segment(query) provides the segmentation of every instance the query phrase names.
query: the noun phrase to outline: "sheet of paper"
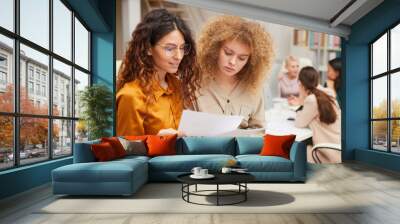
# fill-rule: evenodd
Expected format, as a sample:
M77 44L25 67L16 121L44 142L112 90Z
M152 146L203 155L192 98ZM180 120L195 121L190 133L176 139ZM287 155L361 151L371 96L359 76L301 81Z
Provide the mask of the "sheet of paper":
M239 126L242 121L243 117L241 116L234 116L214 114L202 112L197 112L188 110L184 110L181 118L178 130L186 134L186 136L211 136L222 135L229 132L236 130Z

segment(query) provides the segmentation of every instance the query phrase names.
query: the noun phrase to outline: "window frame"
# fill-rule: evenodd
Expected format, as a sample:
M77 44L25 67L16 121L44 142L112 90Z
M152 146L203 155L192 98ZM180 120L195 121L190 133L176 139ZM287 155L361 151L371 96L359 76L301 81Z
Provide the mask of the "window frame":
M399 72L400 72L400 67L395 68L391 70L391 32L393 28L400 25L400 20L393 24L383 32L380 34L368 44L369 50L369 114L369 150L384 152L394 154L400 154L400 152L392 152L392 121L400 121L400 117L392 117L392 101L391 94L392 88L391 84L392 76ZM382 77L386 77L387 95L387 104L386 106L387 114L386 118L373 118L373 81ZM373 72L373 44L386 34L387 36L387 53L386 51L387 59L386 71L382 73L374 75ZM374 148L374 143L373 122L377 121L386 121L387 130L386 131L387 138L386 139L386 151Z
M71 13L70 24L71 22L71 58L67 59L53 51L53 25L54 21L53 12L53 0L47 0L49 5L49 45L48 49L27 39L20 35L20 0L14 0L13 3L14 16L13 20L14 32L0 26L0 35L12 39L13 43L12 62L11 69L14 81L14 99L13 112L4 112L0 111L0 116L9 117L13 118L13 150L14 158L13 165L9 167L0 168L0 172L3 171L45 162L50 160L63 158L73 156L75 139L75 126L80 117L75 117L75 108L72 106L70 115L60 116L53 115L53 75L53 58L71 67L71 90L72 95L71 104L74 105L75 101L75 90L74 86L75 78L75 69L87 74L89 78L88 86L92 86L91 56L92 42L91 44L92 31L80 16L72 8L65 0L59 0ZM45 94L48 98L47 101L49 110L46 115L21 113L20 108L20 89L21 85L20 68L21 63L20 48L21 44L48 56L48 71L45 90ZM21 164L20 151L20 118L43 118L47 119L48 127L47 146L48 154L41 161ZM71 121L71 153L67 155L57 156L53 155L54 150L53 141L53 123L58 120ZM75 63L75 18L79 21L88 32L88 70ZM42 88L42 81L41 77L43 70L40 68L39 80L36 79L37 68L33 67L33 79L30 79L30 71L31 65L27 62L26 82L32 81L34 86L34 92L36 92L35 85L39 83ZM39 97L43 97L40 90Z

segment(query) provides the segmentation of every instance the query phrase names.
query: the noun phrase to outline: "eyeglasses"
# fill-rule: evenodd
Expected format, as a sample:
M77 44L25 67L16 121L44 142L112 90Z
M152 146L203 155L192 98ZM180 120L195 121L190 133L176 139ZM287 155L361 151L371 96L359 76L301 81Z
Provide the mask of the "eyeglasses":
M179 47L175 45L170 45L172 44L165 45L157 44L157 45L162 47L166 56L169 57L175 56L179 50L181 54L186 55L188 55L190 53L191 47L189 44L184 44Z

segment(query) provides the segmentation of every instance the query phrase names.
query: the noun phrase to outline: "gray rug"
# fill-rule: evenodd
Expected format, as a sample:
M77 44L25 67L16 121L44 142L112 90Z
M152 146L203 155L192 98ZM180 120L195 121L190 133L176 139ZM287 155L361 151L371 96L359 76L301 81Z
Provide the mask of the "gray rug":
M150 183L142 187L141 190L131 197L78 197L66 196L60 197L39 209L36 213L47 213L100 214L148 213L360 213L360 208L355 204L347 202L324 188L315 184L294 184L290 183L286 184L267 184L263 183L257 184L249 184L248 201L236 205L220 206L209 206L190 204L182 200L181 195L181 185L176 183ZM191 198L194 202L212 204L216 202L215 196L199 197L195 196ZM215 186L209 185L203 185L197 190L208 190L215 189ZM234 197L224 197L222 202L228 203L238 199ZM223 186L227 189L234 188Z

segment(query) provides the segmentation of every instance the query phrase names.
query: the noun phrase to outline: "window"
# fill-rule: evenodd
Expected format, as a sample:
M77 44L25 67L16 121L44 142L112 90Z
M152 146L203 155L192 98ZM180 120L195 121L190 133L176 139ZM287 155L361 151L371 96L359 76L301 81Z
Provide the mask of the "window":
M4 93L7 83L7 62L7 56L4 54L0 53L0 86L1 84L0 89L1 87L0 91L3 91Z
M0 67L6 68L7 66L7 56L3 54L0 54Z
M91 74L90 67L90 32L84 22L79 19L67 1L59 0L0 0L0 56L0 83L6 83L7 88L0 87L0 122L1 126L0 137L0 170L10 169L29 164L41 162L65 156L72 156L73 146L79 131L79 139L87 139L85 124L76 128L79 118L79 113L74 113L74 106L79 98L78 94L81 90L74 87L88 86ZM15 78L17 78L19 87L15 88ZM13 21L19 21L16 25ZM14 133L14 129L20 130ZM19 61L13 59L18 57ZM19 91L17 95L14 91Z
M398 86L400 86L400 24L388 30L370 45L371 59L371 73L370 77L371 93L371 149L395 153L400 153L400 93L398 90Z
M85 88L85 87L89 85L89 75L78 70L76 70L75 73L75 117L79 117L81 113L81 108L79 107L80 99L80 94Z
M41 46L47 49L49 48L49 13L44 13L49 11L49 0L34 0L36 1L28 0L20 0L20 34L24 37Z
M72 12L59 0L53 0L53 13L54 17L53 20L54 26L53 24L54 48L54 52L59 55L69 60L71 60L72 37L71 32L72 34L72 25L71 21L72 17Z
M60 98L61 102L65 103L64 102L64 97L65 95L69 96L72 95L72 91L69 89L65 89L65 87L64 87L66 83L72 83L72 70L71 66L69 66L55 59L53 61L54 66L53 75L54 80L53 83L53 90L55 94L54 96L53 105L54 111L53 109L53 114L59 114L60 110L59 106L63 106L58 102L59 93L61 94ZM65 110L66 114L62 114L64 115L68 116L72 116L72 109L73 108L69 107ZM72 104L72 101L67 103ZM66 100L72 100L72 98Z
M14 13L14 0L1 0L0 9L0 26L11 31L14 31L14 25L13 21Z
M13 80L14 72L12 68L11 62L14 55L13 53L14 49L14 44L13 39L9 38L4 35L0 34L0 57L1 59L0 64L1 64L0 68L0 72L3 80L0 86L0 116L1 112L5 112L12 113L14 110L14 84ZM0 22L3 17L2 17L1 13L3 13L3 7L0 10ZM0 149L4 147L0 140ZM0 161L0 170L1 168L1 159ZM5 144L9 146L13 144ZM5 119L3 116L1 119ZM0 119L0 124L2 121ZM8 59L8 62L5 61ZM1 135L0 138L1 140Z
M42 85L42 90L41 93L42 91L42 96L46 97L46 86Z
M7 75L4 71L0 71L0 84L2 85L6 85L7 83Z
M75 18L75 58L76 64L77 64L86 69L89 69L89 33L79 20Z
M33 94L34 92L34 85L32 81L29 81L28 84L28 92L29 94Z
M33 80L34 78L34 70L32 66L29 66L29 68L28 75L30 80Z
M46 74L44 73L42 73L41 77L42 77L41 81L42 79L42 82L46 82Z
M73 152L71 152L72 137L72 124L71 120L62 120L56 119L58 120L53 120L53 136L55 136L53 139L54 150L53 151L53 157L60 157L65 155L69 155Z
M39 97L40 93L40 84L36 84L36 95L38 95Z
M36 76L35 76L37 81L40 81L40 70L38 69L36 69Z

